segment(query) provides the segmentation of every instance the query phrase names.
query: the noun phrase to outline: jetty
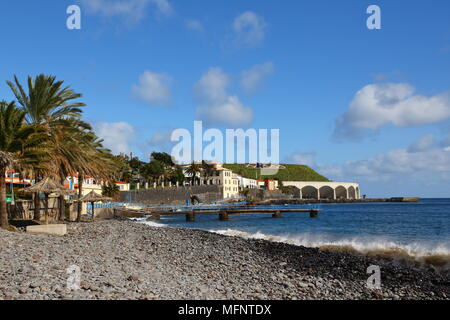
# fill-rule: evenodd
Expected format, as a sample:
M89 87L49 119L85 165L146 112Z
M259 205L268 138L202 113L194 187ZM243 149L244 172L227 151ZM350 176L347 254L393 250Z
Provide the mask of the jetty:
M115 214L124 217L143 217L147 216L149 220L157 221L160 220L161 216L168 216L185 215L187 222L194 222L196 215L207 214L217 214L220 221L227 221L231 215L266 215L271 214L273 218L281 218L283 213L309 213L310 218L316 218L321 210L322 209L314 207L310 208L281 208L277 207L273 208L254 206L231 207L223 206L193 206L189 208L175 208L171 207L161 208L147 208L138 210L122 209L115 209Z

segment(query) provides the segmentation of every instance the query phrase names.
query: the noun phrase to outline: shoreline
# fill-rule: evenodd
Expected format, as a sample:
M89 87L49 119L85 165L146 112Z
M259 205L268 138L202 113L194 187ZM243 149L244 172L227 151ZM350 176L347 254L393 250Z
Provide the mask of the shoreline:
M283 199L271 199L256 201L251 201L251 205L294 205L317 204L341 204L364 203L387 203L385 202L394 203L416 203L421 201L421 199L416 197L392 197L390 198L377 198L355 199L293 199L289 198Z
M249 299L253 300L276 299L448 299L450 295L450 278L448 274L438 274L430 270L401 265L367 256L335 251L329 251L264 240L225 236L203 230L153 227L140 223L124 220L105 220L92 223L68 224L68 236L57 237L0 231L0 238L6 244L0 253L0 299ZM366 288L367 267L375 264L381 267L381 291ZM81 270L81 289L73 291L66 289L67 274L66 269L72 265L78 265Z

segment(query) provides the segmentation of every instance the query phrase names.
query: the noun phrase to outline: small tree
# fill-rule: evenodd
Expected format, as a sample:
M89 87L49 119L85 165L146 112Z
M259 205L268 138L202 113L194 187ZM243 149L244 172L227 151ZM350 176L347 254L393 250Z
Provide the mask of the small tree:
M120 192L120 189L118 185L113 181L107 183L102 186L102 195L108 197L115 199L116 199Z

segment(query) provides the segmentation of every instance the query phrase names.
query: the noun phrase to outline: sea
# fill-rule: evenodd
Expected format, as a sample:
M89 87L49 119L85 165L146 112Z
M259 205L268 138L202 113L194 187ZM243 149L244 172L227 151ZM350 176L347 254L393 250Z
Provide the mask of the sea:
M330 204L323 204L319 206L321 210L317 218L310 218L309 212L301 212L283 213L281 218L274 219L271 215L230 215L229 221L219 221L217 214L202 214L196 215L196 222L186 222L184 215L170 216L161 216L159 223L142 221L150 226L167 227L178 227L204 230L224 235L289 243L293 245L312 247L317 247L323 250L338 250L361 254L371 255L400 262L412 263L446 271L450 271L450 199L421 199L421 202L397 202ZM311 208L307 205L286 205L284 206L273 206L273 208Z

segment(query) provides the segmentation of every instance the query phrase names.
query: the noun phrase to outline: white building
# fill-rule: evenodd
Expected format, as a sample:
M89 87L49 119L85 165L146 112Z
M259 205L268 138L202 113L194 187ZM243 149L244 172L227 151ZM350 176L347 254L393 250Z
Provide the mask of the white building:
M245 189L255 189L259 188L258 182L256 179L252 179L246 178L236 174L233 174L233 176L239 180L239 187L241 191Z
M202 185L216 185L221 186L224 199L235 197L239 196L240 186L240 182L238 177L233 174L232 170L227 169L222 167L221 164L213 163L214 167L214 173L210 176L204 176L203 172L196 175L196 180L195 184ZM189 166L185 166L183 171L187 179L187 181L190 185L192 177L186 173L186 168Z
M102 193L102 186L107 182L102 180L97 180L90 176L86 176L83 180L83 187L82 194L83 196L93 191L101 195ZM77 173L72 176L70 176L65 179L64 184L65 187L71 190L78 190L79 186L79 178ZM130 184L125 182L119 181L115 181L116 185L118 186L120 191L130 191Z
M355 183L347 182L319 182L297 181L283 181L283 186L293 186L297 187L300 191L300 199L332 199L334 200L339 199L361 199L359 184Z

